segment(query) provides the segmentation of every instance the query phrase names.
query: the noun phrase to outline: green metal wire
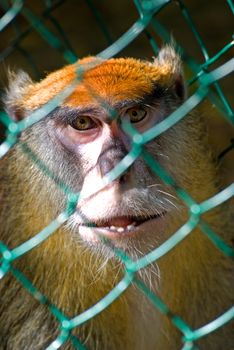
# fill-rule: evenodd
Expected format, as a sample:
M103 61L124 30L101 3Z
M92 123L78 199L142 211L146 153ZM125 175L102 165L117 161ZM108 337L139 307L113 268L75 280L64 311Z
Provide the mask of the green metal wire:
M7 27L15 18L20 12L22 9L23 5L23 1L21 0L18 0L14 1L13 5L4 15L0 20L0 31L1 31ZM4 2L6 2L5 0Z
M226 118L233 123L234 117L234 113L226 97L222 98L221 99L219 95L220 100L221 101L217 100L217 96L213 95L214 94L210 91L209 90L208 96L218 109L222 112L225 117ZM205 69L201 70L200 65L192 58L187 55L181 45L176 44L176 49L177 47L178 51L182 53L182 56L187 64L196 75L188 82L188 85L190 85L196 81L200 76L206 73ZM171 42L171 36L169 32L159 21L154 18L152 18L151 23L150 23L154 31L166 42ZM219 58L221 57L220 55ZM208 63L207 66L209 65Z
M60 332L56 339L48 346L47 350L59 349L64 344L70 340L75 349L85 350L86 346L76 337L72 333L73 329L82 325L95 317L109 306L127 290L131 284L135 284L149 299L154 307L169 318L173 324L182 334L183 345L182 350L193 350L198 349L196 341L223 326L234 318L234 308L223 310L223 314L202 327L198 329L193 329L182 319L171 311L166 304L137 277L136 273L162 257L183 241L197 226L212 242L215 249L219 249L226 257L234 258L234 249L227 243L202 219L202 215L234 197L234 183L231 184L218 193L198 204L184 189L179 187L175 181L159 163L155 161L145 147L147 143L160 135L180 121L200 103L208 97L233 125L234 117L232 108L220 86L219 81L232 73L234 68L234 59L230 59L210 72L211 65L218 62L234 45L233 39L214 55L210 57L204 42L187 8L182 0L177 0L182 15L198 43L205 60L204 64L199 64L192 58L187 55L182 45L176 44L184 59L194 74L188 84L198 84L198 88L181 106L165 119L143 134L139 134L129 123L123 123L122 128L132 137L132 150L105 176L103 186L107 185L118 177L140 157L150 166L151 170L169 186L173 187L178 196L188 209L188 220L161 245L136 261L132 260L125 252L112 246L110 241L102 239L103 243L113 250L117 258L121 261L124 271L124 276L121 281L100 300L95 304L80 314L70 319L31 283L22 272L14 268L14 261L35 248L55 233L59 227L63 225L74 212L77 204L81 198L78 193L73 193L70 188L57 177L37 156L26 143L19 140L20 133L38 122L50 113L68 97L82 80L84 72L100 63L99 62L83 65L76 64L76 77L72 83L46 104L32 113L25 119L17 123L12 121L5 112L0 112L0 122L7 128L7 137L0 146L0 159L17 143L28 158L45 176L49 177L64 194L66 201L66 208L51 222L39 232L35 232L32 238L11 250L4 242L0 242L0 278L11 272L23 287L40 303L45 305L59 322ZM0 31L5 30L8 26L16 24L16 18L23 16L30 27L22 33L16 25L16 38L7 49L0 54L0 58L6 57L15 49L21 50L20 42L30 31L35 30L49 45L58 50L68 63L75 62L77 58L62 27L51 12L64 1L45 1L46 10L39 16L26 6L23 1L15 0L10 7L7 1L3 1L1 5L6 12L0 20ZM171 42L170 32L156 19L157 14L174 1L166 0L133 0L140 16L131 27L117 40L113 42L108 28L101 14L92 0L86 0L88 6L105 37L109 46L96 56L107 59L116 55L134 40L143 32L148 39L154 53L158 53L158 45L149 27L165 42ZM111 118L115 118L116 114L106 103L90 89L90 92L108 112ZM47 18L51 20L59 36L52 33L43 22ZM233 149L233 139L230 145L220 154L219 159ZM226 0L227 4L234 14L234 8L232 0ZM29 53L23 49L22 53L30 63Z
M113 42L112 38L104 20L101 14L98 10L93 1L94 0L86 0L87 3L95 18L106 40L108 45L111 45Z

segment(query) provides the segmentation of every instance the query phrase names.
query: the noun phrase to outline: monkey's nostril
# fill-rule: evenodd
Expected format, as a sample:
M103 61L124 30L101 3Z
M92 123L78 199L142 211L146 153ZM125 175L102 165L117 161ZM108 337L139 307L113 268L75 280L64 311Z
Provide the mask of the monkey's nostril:
M98 159L98 164L100 171L102 177L106 176L112 169L114 169L117 164L125 157L128 152L125 148L121 141L117 139L115 139L110 142L110 144L105 146L103 150L101 152Z
M103 177L109 173L115 166L115 164L112 159L108 158L106 158L102 157L99 161L99 167L102 177Z
M121 160L122 159L113 158L115 159L105 158L104 157L99 160L99 166L100 172L102 177L106 176ZM124 173L119 176L119 180L122 184L126 182L129 178L129 172L127 169Z
M120 175L119 180L121 184L122 184L126 183L129 179L129 171L127 170L122 174Z

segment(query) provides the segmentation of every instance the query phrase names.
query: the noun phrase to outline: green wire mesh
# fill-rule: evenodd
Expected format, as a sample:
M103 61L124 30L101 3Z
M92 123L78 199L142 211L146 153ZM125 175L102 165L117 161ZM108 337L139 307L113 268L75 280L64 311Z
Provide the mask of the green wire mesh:
M123 172L140 156L145 160L155 174L161 178L165 184L173 187L179 197L187 207L190 214L188 219L170 238L157 248L135 262L122 251L112 247L107 240L103 242L113 249L117 257L121 260L125 270L124 277L114 288L97 303L71 320L56 307L18 270L11 264L16 260L40 244L55 232L60 226L64 224L73 213L79 200L79 193L73 193L66 184L61 182L32 151L25 142L19 141L20 133L43 118L65 100L82 80L83 73L96 63L86 64L82 66L77 64L77 75L73 82L58 95L25 119L17 123L12 121L3 110L0 114L0 120L7 130L7 137L0 146L0 159L18 142L31 161L35 163L38 167L60 187L67 199L67 206L65 211L61 213L46 227L32 238L11 250L4 243L0 242L1 263L0 270L0 279L10 271L14 276L34 298L42 304L46 304L50 311L56 318L60 325L60 334L47 348L47 350L58 349L70 339L75 349L87 349L71 332L74 328L83 324L94 317L105 309L121 295L132 283L136 284L158 310L169 317L171 321L183 334L183 350L197 349L196 341L226 324L234 318L234 306L211 322L198 329L193 329L181 319L178 315L174 315L164 302L155 294L137 277L136 272L157 260L171 250L191 233L198 224L202 231L224 255L234 259L234 249L219 237L208 224L201 219L201 215L233 197L234 193L234 183L228 186L212 197L200 203L195 202L187 192L176 184L174 180L146 150L144 145L176 124L205 99L209 99L223 115L230 124L234 124L234 116L232 108L221 87L220 80L232 73L234 68L234 59L228 60L210 72L210 66L221 59L234 45L233 37L221 50L210 57L204 42L197 29L187 8L182 0L177 2L183 17L198 43L205 63L199 64L185 52L182 46L175 44L193 75L188 82L190 86L194 85L195 92L175 111L167 118L143 134L139 134L130 124L122 125L126 132L131 135L133 143L131 151L105 177L105 185L117 178ZM16 27L16 37L9 47L0 53L0 60L4 59L14 50L20 50L37 74L37 69L29 53L20 48L20 41L33 30L37 31L48 44L62 54L67 63L75 63L77 57L64 31L53 15L53 11L64 1L45 1L46 9L39 18L23 1L17 0L11 3L1 0L0 5L5 12L0 19L0 33L13 23L18 16L23 16L28 23L28 28L22 32ZM168 0L133 0L140 17L119 39L114 42L103 18L92 0L86 0L88 6L99 26L109 46L96 56L106 59L114 56L120 52L143 32L146 36L155 55L158 51L158 44L150 33L149 28L166 43L171 41L170 31L157 20L157 14L174 1ZM114 119L115 111L110 109L99 97L95 96ZM46 18L50 20L59 35L54 34L45 23ZM227 9L234 14L234 6L232 0L227 0ZM221 153L221 157L234 148L234 143L232 139L230 146Z

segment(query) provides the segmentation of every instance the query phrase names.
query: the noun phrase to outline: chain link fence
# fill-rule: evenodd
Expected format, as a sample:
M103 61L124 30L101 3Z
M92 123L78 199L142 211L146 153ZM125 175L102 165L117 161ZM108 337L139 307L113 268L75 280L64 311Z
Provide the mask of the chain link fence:
M61 188L67 199L67 208L46 227L32 238L13 249L9 249L4 242L0 242L0 252L1 256L0 277L2 278L10 272L37 301L47 305L50 311L56 318L60 324L60 334L47 348L47 350L58 349L70 339L76 349L86 349L85 345L71 333L74 328L80 326L100 313L119 297L132 284L136 284L140 289L151 301L154 307L171 319L171 323L183 333L183 350L196 349L196 341L223 326L234 318L234 307L228 310L208 324L198 329L193 329L178 316L174 314L162 300L155 294L137 277L136 273L169 252L190 234L198 224L202 231L214 244L214 249L218 249L230 259L234 257L234 249L219 237L209 225L200 216L230 199L234 193L234 183L230 184L220 192L201 203L197 203L183 188L179 188L169 173L157 163L144 147L146 143L160 135L177 123L204 100L208 98L230 124L234 123L233 110L221 86L220 81L233 73L234 59L225 60L225 54L231 50L234 44L233 36L218 52L210 56L205 44L196 27L184 1L178 0L177 4L188 28L193 34L198 43L205 63L200 64L187 54L183 46L176 42L175 44L191 74L188 84L194 91L180 107L164 120L143 134L139 134L128 124L124 125L125 131L131 135L133 144L130 152L106 177L106 185L118 177L141 155L152 170L166 184L173 187L178 196L187 207L190 215L187 221L160 246L138 260L134 261L122 251L113 248L117 257L121 260L125 270L125 274L121 281L101 300L84 312L70 319L59 309L54 305L18 270L14 266L13 262L43 242L68 220L73 213L79 200L79 193L73 193L66 184L61 182L34 153L26 143L21 142L22 149L37 166ZM3 32L12 25L15 31L14 40L0 52L0 57L2 61L17 49L37 74L37 68L29 52L21 47L21 41L32 31L37 31L49 45L60 53L69 64L77 61L77 57L62 27L53 15L53 11L64 1L45 1L45 8L42 14L38 15L21 0L17 0L12 2L1 0L0 4L3 14L0 20L0 31ZM164 0L133 0L140 17L133 24L118 40L112 42L111 35L101 13L92 0L87 0L87 4L109 45L96 56L106 60L118 54L142 33L146 36L152 48L153 53L157 55L159 45L156 38L166 43L171 41L170 31L160 23L157 15L176 1ZM9 150L19 141L19 137L22 132L45 117L66 99L82 79L83 73L90 68L89 65L79 65L79 60L76 64L77 70L77 75L73 82L54 98L23 120L15 123L4 111L0 112L0 121L4 126L6 136L0 146L0 158L4 157ZM23 32L17 24L17 20L22 15L28 24L27 28ZM232 139L229 146L220 153L220 159L233 150L234 143ZM234 12L234 6L231 0L226 0L226 11ZM45 24L49 18L54 27L53 31ZM96 96L101 105L105 102ZM110 111L111 116L115 117L115 111ZM215 62L217 67L211 68ZM106 240L105 244L110 245Z

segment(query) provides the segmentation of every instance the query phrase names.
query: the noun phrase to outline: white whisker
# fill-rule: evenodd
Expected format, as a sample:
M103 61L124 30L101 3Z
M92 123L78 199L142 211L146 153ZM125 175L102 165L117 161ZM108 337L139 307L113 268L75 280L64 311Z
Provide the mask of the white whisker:
M158 190L156 191L166 195L175 199L177 199L177 197L168 192L162 190Z

